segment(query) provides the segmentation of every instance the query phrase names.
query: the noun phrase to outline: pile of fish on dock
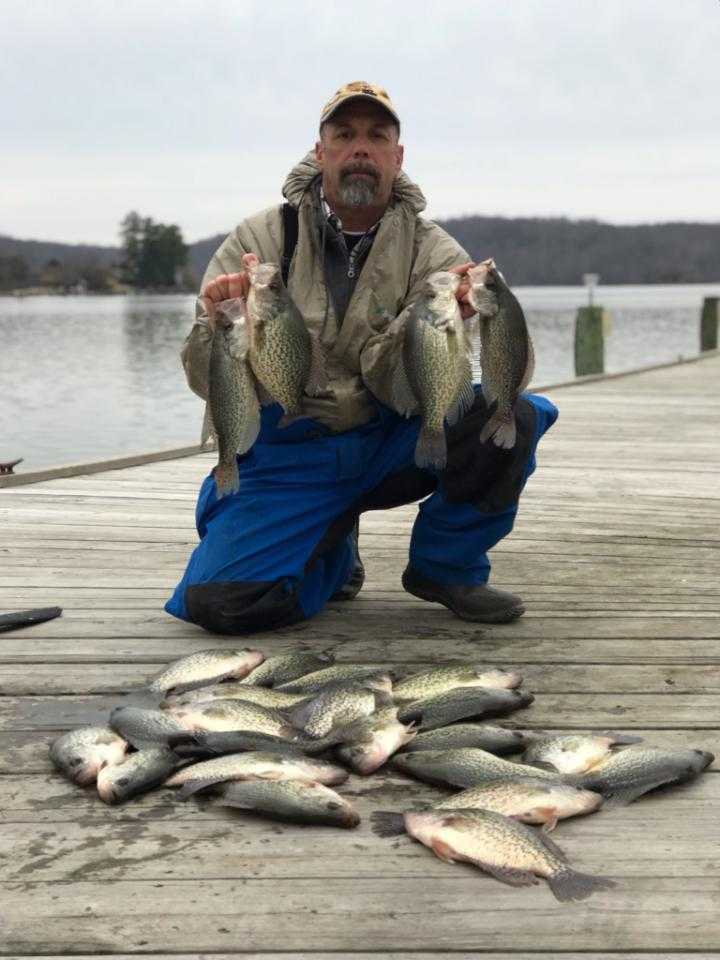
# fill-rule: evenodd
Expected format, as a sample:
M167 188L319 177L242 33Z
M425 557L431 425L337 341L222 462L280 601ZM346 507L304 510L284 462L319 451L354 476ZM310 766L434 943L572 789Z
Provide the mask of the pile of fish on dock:
M408 835L431 849L442 861L467 861L509 885L524 886L545 879L559 901L582 899L612 882L572 870L561 850L546 836L559 820L631 802L652 789L686 781L702 772L715 758L700 749L668 750L644 745L640 738L618 734L597 735L582 733L554 736L477 722L486 718L507 715L534 702L533 695L520 690L521 674L467 663L452 663L398 678L382 667L334 663L332 655L301 650L266 659L260 650L246 648L205 650L173 662L149 683L150 692L163 698L155 710L123 705L112 710L107 726L83 727L59 737L50 748L51 759L64 774L80 786L95 784L101 800L118 804L162 785L179 789L180 800L209 790L221 805L291 822L355 828L361 819L349 801L333 789L347 780L350 771L367 777L391 759L394 768L420 780L462 790L446 799L398 813L377 811L370 818L378 836ZM522 753L520 762L503 759L503 755Z

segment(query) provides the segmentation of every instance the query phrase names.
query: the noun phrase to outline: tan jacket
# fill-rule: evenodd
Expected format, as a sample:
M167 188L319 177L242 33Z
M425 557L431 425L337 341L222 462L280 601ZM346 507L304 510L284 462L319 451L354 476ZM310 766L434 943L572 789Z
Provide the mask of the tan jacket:
M309 185L319 171L312 154L308 154L291 172L283 186L283 196L298 209L298 241L290 267L288 289L310 329L319 335L327 356L329 387L320 397L304 397L303 412L338 433L370 421L375 413L370 392L386 404L391 406L392 379L399 359L400 333L409 307L420 293L424 279L433 272L458 265L471 259L458 243L437 225L418 216L426 206L422 191L402 172L396 178L391 199L357 282L340 330L325 283L320 255L320 238ZM240 271L242 254L253 252L264 262L281 262L283 240L281 206L274 206L243 221L226 239L208 264L201 289L217 275ZM182 350L182 360L190 388L206 399L211 335L202 302L198 300L196 321Z

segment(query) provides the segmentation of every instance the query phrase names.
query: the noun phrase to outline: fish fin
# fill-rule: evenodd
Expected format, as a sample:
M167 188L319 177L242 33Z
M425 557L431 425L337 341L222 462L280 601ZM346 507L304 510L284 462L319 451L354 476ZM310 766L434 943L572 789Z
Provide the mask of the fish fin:
M318 337L311 333L310 335L311 356L307 384L304 392L311 396L317 396L328 389L327 363L325 351Z
M505 867L482 860L468 858L469 862L473 863L477 867L505 884L517 887L521 887L533 885L537 885L539 881L537 877L529 871Z
M533 344L528 332L527 337L527 358L526 367L520 384L518 388L518 394L522 393L528 386L532 378L535 367L535 357Z
M384 811L374 811L370 817L372 831L376 836L383 837L392 837L404 835L406 833L404 817L403 813Z
M668 785L674 781L664 778L653 782L622 789L611 789L606 792L600 787L594 787L593 789L603 794L604 798L603 806L607 809L612 809L613 807L626 806L640 798L644 794L665 785Z
M617 747L621 748L625 746L644 742L644 738L639 736L625 734L621 734L611 731L606 731L601 735L613 740L611 746L613 749Z
M184 801L195 794L206 790L224 781L213 779L199 779L197 780L190 780L183 784L177 795L178 801Z
M523 757L521 758L523 763L536 768L556 774L558 773L557 768L550 762L542 760L527 760Z
M511 449L515 446L517 434L514 411L507 416L499 411L496 411L485 424L482 429L480 435L480 442L484 443L491 438L495 445L503 449Z
M547 877L547 881L554 896L561 902L577 901L586 899L595 892L612 888L616 886L615 882L606 877L589 875L574 870L567 865L565 868Z
M239 490L239 473L236 459L234 458L230 463L218 463L213 470L216 486L216 494L218 499L230 494L236 494Z
M475 400L475 395L472 382L472 369L468 361L466 372L461 381L457 397L453 402L448 411L446 417L447 422L451 426L455 425L473 405Z
M396 411L403 416L408 418L418 411L418 402L412 390L407 374L403 358L401 357L397 364L393 377L391 389L392 404Z
M551 839L548 837L546 832L538 831L539 832L533 831L533 832L547 849L555 856L565 863L567 860L567 856L563 850Z
M420 431L415 452L415 463L420 469L429 467L441 470L445 468L447 460L447 445L444 431L435 433L430 431L423 426Z
M455 859L455 851L445 842L437 838L433 838L431 842L431 848L437 857L445 862L453 863Z
M209 403L206 403L201 432L201 438L200 442L203 447L210 442L214 448L217 443L217 436L213 421Z
M255 375L254 379L258 400L261 406L267 406L275 404L277 402L269 391L259 379Z
M555 807L535 807L533 812L540 816L544 821L542 828L542 831L547 832L554 830L558 823L557 810Z

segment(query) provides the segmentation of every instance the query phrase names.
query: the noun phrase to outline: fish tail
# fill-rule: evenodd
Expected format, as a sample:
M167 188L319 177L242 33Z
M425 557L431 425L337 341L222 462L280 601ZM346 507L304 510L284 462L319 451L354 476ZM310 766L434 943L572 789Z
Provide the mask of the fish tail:
M406 833L405 826L404 815L401 813L385 811L375 811L370 816L372 832L379 837L391 837L400 836Z
M504 449L511 449L515 446L516 440L516 426L514 413L510 412L509 416L503 412L497 410L486 423L481 431L480 438L481 444L492 438L494 444Z
M216 483L216 490L218 499L228 494L237 493L239 490L239 474L236 460L234 456L231 462L219 462L214 469L214 475Z
M416 465L421 468L432 467L438 469L444 469L447 461L447 445L444 431L433 432L424 427L420 431L416 447L415 456Z
M586 899L596 892L602 890L610 889L616 886L614 881L606 877L589 875L576 871L567 865L551 875L547 879L552 892L558 901L562 902L577 901Z

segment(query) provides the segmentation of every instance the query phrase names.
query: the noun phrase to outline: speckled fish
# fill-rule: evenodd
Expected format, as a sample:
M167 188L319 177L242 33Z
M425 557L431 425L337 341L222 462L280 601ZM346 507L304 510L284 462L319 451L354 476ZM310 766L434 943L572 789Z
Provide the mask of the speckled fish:
M105 767L98 773L97 784L98 794L105 803L112 804L120 803L151 790L161 785L181 761L171 750L161 747L151 747L128 755L123 761L115 765Z
M361 818L348 801L325 785L298 781L281 781L255 780L224 783L219 787L220 797L218 804L253 812L273 819L303 824L336 826L348 829L357 827Z
M347 771L332 763L290 753L251 751L213 758L187 766L173 773L166 781L166 787L181 786L192 783L208 785L228 780L260 779L297 780L327 784L337 784L345 782L349 776Z
M491 438L495 445L505 449L514 448L516 439L515 405L518 397L530 382L534 369L534 353L523 311L518 301L505 282L493 260L489 259L468 271L470 282L469 299L480 317L480 360L482 371L482 391L489 406L496 402L497 407L481 431L480 437L481 443Z
M297 731L279 711L242 700L214 700L214 701L194 703L174 711L173 714L184 728L191 731L247 731L264 733L288 739L292 739L297 736Z
M106 765L119 763L125 756L128 746L127 742L108 726L84 726L63 734L50 745L50 757L54 765L69 779L75 783L84 786L95 782L99 771Z
M573 734L543 738L529 745L522 757L523 762L540 766L566 774L580 774L588 771L612 752L614 748L642 742L642 737L615 734L599 735Z
M150 691L167 694L171 690L175 695L200 686L213 684L225 679L239 679L245 676L265 659L261 651L249 648L234 649L224 649L203 650L179 659L173 662L153 679L149 686Z
M477 748L458 748L458 749L433 751L427 750L395 755L392 762L394 767L404 772L427 782L462 787L476 786L498 780L527 778L562 783L562 776L536 768L508 761Z
M355 772L361 775L369 775L378 769L397 751L412 740L415 735L414 724L404 725L397 720L397 707L387 706L368 717L353 724L345 733L343 744L337 751L338 757Z
M546 880L555 898L562 902L584 900L596 891L612 888L615 884L610 879L581 873L570 867L562 850L544 833L535 831L516 820L488 810L465 810L410 811L403 816L407 834L432 850L438 858L446 862L469 862L502 882L512 886L527 886L537 884L539 878Z
M296 694L265 687L246 686L243 681L226 681L213 685L196 688L178 696L172 696L161 702L160 710L171 711L186 707L194 703L224 699L238 699L272 708L282 709L291 707L307 699L308 694L294 693Z
M476 686L500 689L514 688L522 684L522 675L516 672L464 663L459 663L435 668L408 676L396 682L393 687L393 696L396 702L418 700L436 695L460 687Z
M306 753L302 745L284 738L258 732L234 730L232 731L211 732L201 731L192 733L186 732L170 736L167 744L180 758L189 758L202 759L245 751L279 752L287 754L292 753L300 756Z
M408 751L433 750L445 750L466 747L475 747L497 755L520 753L530 741L530 736L521 730L509 729L488 724L454 723L448 726L420 733L411 740L404 749Z
M458 720L504 715L525 707L532 703L534 699L533 695L514 689L494 689L483 687L457 687L437 695L402 705L398 714L400 720L404 722L421 719L420 731L430 730L441 727Z
M382 667L372 666L364 666L353 664L337 664L300 677L292 681L276 685L274 689L290 692L306 692L310 693L322 690L326 685L352 680L362 680L387 673Z
M311 335L300 312L292 300L282 280L280 267L273 263L261 263L254 255L246 255L243 259L250 281L247 310L250 321L250 342L249 359L253 372L272 402L280 403L284 411L284 419L280 423L281 427L290 418L300 414L303 394L316 395L328 386L322 349L316 337Z
M543 824L546 831L553 830L558 820L594 812L603 804L603 798L601 794L560 783L552 783L541 780L528 780L509 779L496 781L472 787L434 805L435 809L485 809L494 811L529 824Z
M245 685L264 687L275 687L281 684L290 682L308 674L328 667L334 664L334 654L327 652L316 653L307 651L295 651L288 654L280 655L268 658L239 682Z
M212 433L217 438L218 462L213 471L218 498L239 491L239 477L236 456L246 453L254 443L260 430L260 406L248 359L250 337L242 300L229 300L217 305L215 326L210 352L208 382L208 403L201 441L203 445Z
M474 401L469 343L455 294L461 279L457 274L441 271L429 275L420 297L413 306L405 324L403 336L402 359L397 368L392 390L393 405L400 414L408 417L420 413L421 426L415 452L415 461L418 467L442 469L446 466L447 450L444 423L455 424Z
M152 745L167 745L167 740L170 735L185 731L181 724L167 713L159 710L152 710L129 706L120 706L111 711L109 719L109 726L137 749Z
M662 786L681 783L697 776L713 762L715 755L706 751L690 749L684 750L667 750L644 746L636 746L607 756L585 774L567 775L565 779L572 784L601 793L606 799L606 806L629 804L649 791Z
M328 686L311 699L294 708L289 715L293 725L309 736L315 738L327 736L334 728L351 723L373 713L378 707L387 705L393 701L391 697L392 681L388 675L381 676L358 681L349 681Z

